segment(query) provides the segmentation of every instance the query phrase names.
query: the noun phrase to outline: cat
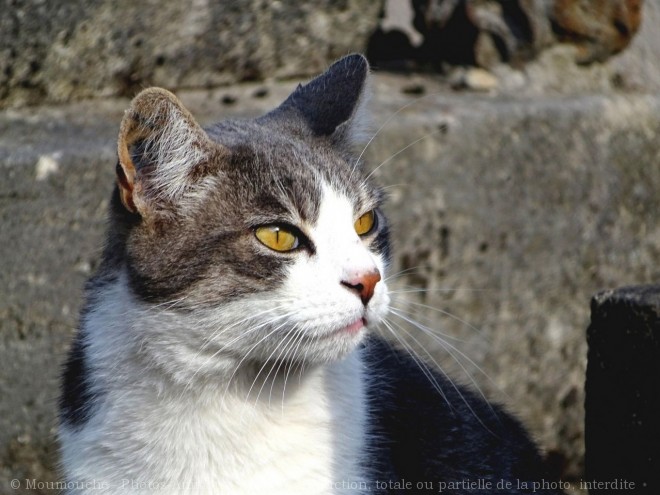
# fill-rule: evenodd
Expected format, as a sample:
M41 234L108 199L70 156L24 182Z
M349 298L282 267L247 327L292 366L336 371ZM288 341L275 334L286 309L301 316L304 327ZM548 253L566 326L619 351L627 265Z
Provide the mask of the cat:
M68 494L239 494L488 493L556 493L531 485L544 479L541 457L519 422L470 391L459 388L440 373L419 367L415 360L374 335L373 329L387 317L389 298L385 274L391 258L383 192L366 174L355 150L363 135L370 66L362 55L354 54L338 60L324 73L297 89L276 109L254 120L228 120L203 129L174 95L160 88L146 89L136 96L121 122L118 143L117 179L110 206L108 234L99 269L88 283L79 328L65 366L60 406L61 463Z

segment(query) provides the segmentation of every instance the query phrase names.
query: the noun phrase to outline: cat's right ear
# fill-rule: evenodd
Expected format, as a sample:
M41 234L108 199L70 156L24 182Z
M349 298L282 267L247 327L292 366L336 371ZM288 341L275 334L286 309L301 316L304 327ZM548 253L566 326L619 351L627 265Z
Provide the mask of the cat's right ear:
M195 169L207 161L216 146L178 99L169 91L159 88L150 88L141 92L134 98L121 123L118 141L118 150L117 181L122 203L129 211L145 216L165 203L174 204L190 185Z

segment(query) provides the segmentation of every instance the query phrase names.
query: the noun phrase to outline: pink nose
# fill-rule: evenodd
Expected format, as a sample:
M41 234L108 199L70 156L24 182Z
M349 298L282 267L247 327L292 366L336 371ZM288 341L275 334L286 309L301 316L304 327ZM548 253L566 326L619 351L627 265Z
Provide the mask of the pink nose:
M372 297L377 283L381 280L381 276L378 270L373 271L358 275L348 280L342 280L341 283L350 290L355 292L360 298L364 306L368 304Z

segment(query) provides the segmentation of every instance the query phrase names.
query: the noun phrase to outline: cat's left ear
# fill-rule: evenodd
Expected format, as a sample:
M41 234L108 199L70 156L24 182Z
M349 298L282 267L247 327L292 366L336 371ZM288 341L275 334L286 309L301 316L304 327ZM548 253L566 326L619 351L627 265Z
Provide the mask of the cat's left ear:
M267 119L271 118L293 126L301 126L315 136L331 138L337 144L350 146L363 140L367 125L364 107L368 98L368 87L369 65L367 59L359 54L351 54L339 60L329 67L327 71L306 84L299 86L282 105L265 117Z

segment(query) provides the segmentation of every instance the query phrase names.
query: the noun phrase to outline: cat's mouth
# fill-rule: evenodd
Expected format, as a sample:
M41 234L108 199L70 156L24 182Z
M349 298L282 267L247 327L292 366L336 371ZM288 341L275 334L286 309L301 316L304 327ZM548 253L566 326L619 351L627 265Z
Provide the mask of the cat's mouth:
M363 317L358 319L352 323L344 327L337 331L337 333L346 333L354 335L360 332L363 328L367 326L367 319Z

